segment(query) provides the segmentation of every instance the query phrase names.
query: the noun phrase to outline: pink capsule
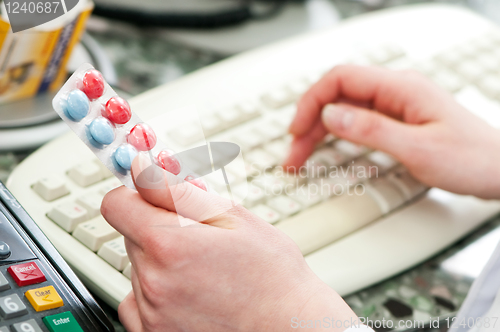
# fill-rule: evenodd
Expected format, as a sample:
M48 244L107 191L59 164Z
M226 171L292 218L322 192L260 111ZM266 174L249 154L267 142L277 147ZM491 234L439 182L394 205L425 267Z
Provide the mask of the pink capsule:
M194 176L190 175L188 175L184 180L192 184L205 191L207 191L207 188L205 182L200 178L194 178Z
M126 100L118 96L116 96L109 99L105 106L103 110L102 115L107 118L111 121L117 124L124 124L128 122L131 118L132 114L130 107Z
M162 150L158 155L158 161L161 167L167 171L175 175L179 174L181 170L181 166L178 160L174 155L173 151L167 150Z
M133 127L129 134L127 139L128 143L135 147L138 151L148 151L154 148L156 144L157 140L156 136L154 132L151 127L144 123L140 123Z
M94 69L87 71L82 80L83 86L81 89L87 96L90 99L96 99L102 96L104 92L104 80L100 72Z

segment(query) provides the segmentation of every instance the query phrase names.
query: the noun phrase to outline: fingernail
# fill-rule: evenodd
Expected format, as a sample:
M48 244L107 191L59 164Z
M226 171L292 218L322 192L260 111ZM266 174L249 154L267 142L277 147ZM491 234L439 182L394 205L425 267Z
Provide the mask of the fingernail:
M336 105L330 104L325 106L322 113L323 122L328 127L332 127L336 129L343 130L349 129L353 122L355 116L354 112L343 107L340 107Z

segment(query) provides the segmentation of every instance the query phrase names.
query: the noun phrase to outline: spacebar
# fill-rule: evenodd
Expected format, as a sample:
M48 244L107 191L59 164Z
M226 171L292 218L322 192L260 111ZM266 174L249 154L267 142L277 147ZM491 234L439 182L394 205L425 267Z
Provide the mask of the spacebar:
M318 205L312 207L292 217L279 222L276 227L292 238L299 247L301 251L304 255L308 254L333 242L364 226L382 216L382 212L376 202L370 195L366 193L362 195L345 195L333 198Z
M359 290L403 271L431 257L438 252L446 248L492 217L500 211L500 201L485 201L469 196L458 196L433 187L422 199L375 222L354 233L311 254L306 257L307 263L320 278L343 296Z

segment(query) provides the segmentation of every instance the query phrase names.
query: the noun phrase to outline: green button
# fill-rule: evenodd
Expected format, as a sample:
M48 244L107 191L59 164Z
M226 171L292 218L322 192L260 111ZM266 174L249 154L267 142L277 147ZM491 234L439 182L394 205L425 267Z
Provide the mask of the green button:
M84 332L74 317L71 312L65 312L60 314L44 317L43 320L44 324L46 325L50 332Z

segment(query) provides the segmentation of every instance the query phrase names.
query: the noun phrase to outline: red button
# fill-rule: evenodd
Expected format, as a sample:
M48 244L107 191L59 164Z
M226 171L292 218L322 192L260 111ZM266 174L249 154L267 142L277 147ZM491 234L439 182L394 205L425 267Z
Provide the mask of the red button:
M9 267L8 271L19 287L40 283L46 281L46 279L43 273L40 269L35 262L26 263Z

